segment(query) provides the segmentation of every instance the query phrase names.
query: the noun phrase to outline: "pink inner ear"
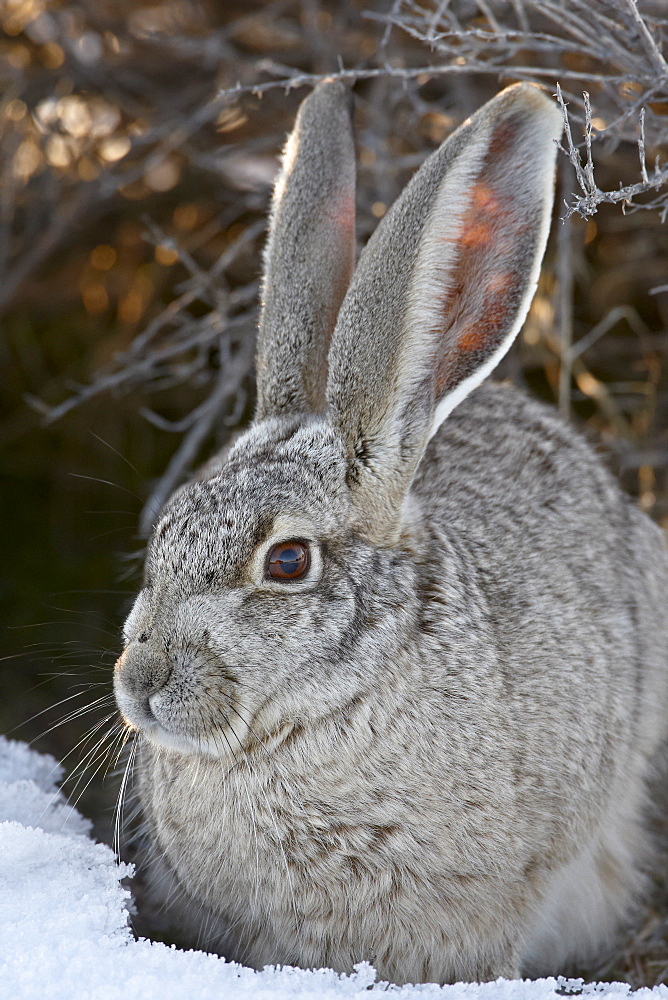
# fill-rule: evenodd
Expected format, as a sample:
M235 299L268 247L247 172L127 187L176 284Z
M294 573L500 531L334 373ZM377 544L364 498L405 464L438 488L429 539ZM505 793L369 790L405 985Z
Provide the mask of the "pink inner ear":
M339 192L336 198L331 200L325 207L325 212L335 225L346 231L353 229L355 224L355 193L347 190Z
M351 269L354 265L355 200L355 191L341 190L323 206L323 216L330 221L331 226L336 232L336 238L339 245L351 248L349 265Z
M499 195L489 184L482 180L478 180L473 185L470 196L470 207L465 218L464 225L459 237L459 243L462 247L474 249L479 246L488 246L492 238L491 228L498 225L510 215L509 206L503 204Z
M467 206L456 241L456 263L445 284L446 289L434 312L437 322L433 332L440 340L435 383L437 398L441 397L474 372L501 344L512 328L530 277L530 267L535 239L535 216L539 210L524 193L521 166L527 154L525 149L518 150L517 136L522 124L511 119L497 127L476 180L467 194Z
M355 263L355 198L354 191L341 190L323 206L322 214L331 224L328 242L334 249L338 248L338 253L333 253L327 276L331 286L331 294L321 303L321 315L324 329L328 331L327 338L328 342L334 328L339 308L351 280Z

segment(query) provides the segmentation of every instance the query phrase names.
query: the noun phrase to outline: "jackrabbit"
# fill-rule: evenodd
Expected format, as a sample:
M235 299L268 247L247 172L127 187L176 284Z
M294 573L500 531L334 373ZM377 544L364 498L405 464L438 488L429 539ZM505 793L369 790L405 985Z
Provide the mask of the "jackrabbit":
M374 963L380 977L399 983L494 978L561 971L610 947L642 896L649 847L643 825L647 777L668 729L668 562L661 532L620 491L588 445L553 412L508 387L481 383L505 353L525 318L536 284L551 217L555 149L562 118L551 100L530 84L511 86L489 102L429 157L370 239L354 272L354 149L348 92L340 82L326 81L301 106L277 182L267 249L257 365L258 409L252 427L170 500L152 531L143 586L127 622L114 682L119 709L139 738L139 795L151 844L146 853L146 904L190 941L255 967L277 963L350 971L362 959Z

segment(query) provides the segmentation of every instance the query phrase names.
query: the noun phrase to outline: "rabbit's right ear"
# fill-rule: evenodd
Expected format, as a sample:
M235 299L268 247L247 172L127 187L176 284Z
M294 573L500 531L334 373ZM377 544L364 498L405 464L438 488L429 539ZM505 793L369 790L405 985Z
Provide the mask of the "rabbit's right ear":
M327 393L331 418L345 448L355 527L377 545L395 544L401 529L403 503L426 445L444 418L498 363L522 325L535 290L551 218L556 147L563 125L559 109L539 88L520 83L498 94L466 122L426 161L368 241L341 309L330 349Z
M319 412L325 408L326 360L337 314L352 275L355 251L355 153L351 119L352 94L340 81L325 80L303 101L284 152L281 170L275 188L269 235L265 252L265 269L257 355L257 421L270 416Z

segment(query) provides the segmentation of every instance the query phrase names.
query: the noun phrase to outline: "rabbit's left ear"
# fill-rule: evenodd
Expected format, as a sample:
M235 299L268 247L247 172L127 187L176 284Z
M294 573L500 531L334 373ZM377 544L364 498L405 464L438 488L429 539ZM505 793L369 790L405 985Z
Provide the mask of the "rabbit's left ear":
M285 148L281 170L275 188L268 241L266 245L262 311L259 324L257 358L257 420L272 416L315 413L325 409L326 359L337 314L352 275L355 253L355 152L351 118L352 94L341 81L325 80L301 104L296 122Z
M332 420L343 441L349 464L348 478L359 530L377 544L393 544L400 529L402 504L427 443L445 417L490 372L506 352L525 319L536 286L549 227L553 198L556 143L562 132L562 117L556 106L537 87L520 83L500 93L465 123L426 161L372 236L363 253L340 312L330 348L327 393Z

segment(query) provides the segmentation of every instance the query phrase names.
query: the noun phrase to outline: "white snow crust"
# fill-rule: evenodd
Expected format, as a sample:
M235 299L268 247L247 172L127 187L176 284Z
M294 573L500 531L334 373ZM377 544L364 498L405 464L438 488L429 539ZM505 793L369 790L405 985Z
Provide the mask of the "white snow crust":
M90 824L66 804L56 785L63 771L53 758L35 753L26 746L0 737L0 1000L216 1000L346 1000L365 1000L381 993L397 1000L544 1000L571 995L602 1000L635 997L639 1000L668 1000L668 986L632 992L626 984L583 984L579 981L561 979L515 982L502 980L485 984L427 985L397 987L375 982L375 971L367 964L360 965L352 976L341 976L329 970L309 971L291 968L268 968L257 972L201 952L185 952L143 939L135 940L128 923L129 892L119 882L131 874L129 866L117 864L111 849L89 839Z

